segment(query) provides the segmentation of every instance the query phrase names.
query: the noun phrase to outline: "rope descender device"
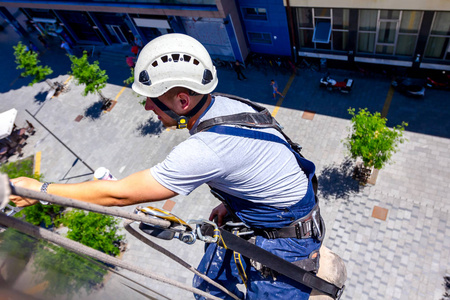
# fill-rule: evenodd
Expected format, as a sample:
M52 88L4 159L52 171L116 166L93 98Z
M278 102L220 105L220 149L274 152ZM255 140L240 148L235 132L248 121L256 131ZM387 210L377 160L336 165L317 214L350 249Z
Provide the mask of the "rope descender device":
M149 206L147 207L138 206L134 209L136 214L144 214L150 217L158 219L162 219L170 222L170 227L163 227L156 225L143 222L139 223L139 229L145 233L154 237L166 240L171 240L176 238L187 244L193 244L198 239L206 243L216 243L218 239L217 231L219 233L217 225L214 222L202 219L200 220L189 220L186 222L175 215L165 210ZM215 234L214 236L209 236L202 233L202 225L206 224L212 226Z
M165 210L149 206L147 207L138 206L135 210L135 214L144 214L151 217L159 219L163 219L170 222L171 225L167 228L152 224L141 222L138 227L145 233L158 238L166 240L170 240L176 238L188 244L193 244L196 240L196 235L194 231L194 228L180 218L173 214Z

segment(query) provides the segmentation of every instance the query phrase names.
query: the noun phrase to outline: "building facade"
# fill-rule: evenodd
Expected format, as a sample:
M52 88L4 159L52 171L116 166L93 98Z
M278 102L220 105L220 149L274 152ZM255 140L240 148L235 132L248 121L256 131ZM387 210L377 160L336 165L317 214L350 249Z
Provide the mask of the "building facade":
M145 44L154 38L163 34L175 32L188 34L198 39L208 50L214 56L223 56L229 59L238 59L243 60L248 54L247 42L243 32L238 10L234 1L220 0L148 0L144 1L134 0L108 1L102 0L68 1L50 0L42 1L38 0L30 1L10 0L0 2L4 12L6 8L14 7L20 8L27 17L32 25L43 35L51 35L60 37L72 45L97 45L132 44L139 40ZM1 14L12 26L14 21L7 14Z
M318 0L314 1L302 0L285 0L285 4L290 7L295 37L292 44L298 51L299 56L323 58L346 61L390 65L419 68L450 70L450 1L444 0L433 0L423 1L415 0L405 1L401 0L395 1L344 0L334 1Z
M207 49L213 57L244 61L250 52L280 56L304 57L322 58L357 63L369 63L428 69L450 70L450 0L407 0L385 1L361 0L189 0L89 0L72 1L50 0L0 0L0 15L21 34L25 31L8 11L7 7L19 7L29 20L31 25L43 35L59 36L71 45L96 45L133 44L136 38L145 44L157 36L172 32L185 33L198 39Z

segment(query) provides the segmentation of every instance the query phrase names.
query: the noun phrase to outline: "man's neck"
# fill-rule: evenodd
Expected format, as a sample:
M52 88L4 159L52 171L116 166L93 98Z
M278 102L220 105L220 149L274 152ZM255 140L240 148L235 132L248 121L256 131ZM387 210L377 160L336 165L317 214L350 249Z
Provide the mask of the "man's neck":
M209 106L211 102L211 95L208 95L208 97L205 103L201 109L193 116L190 118L188 123L187 128L190 130L198 119Z

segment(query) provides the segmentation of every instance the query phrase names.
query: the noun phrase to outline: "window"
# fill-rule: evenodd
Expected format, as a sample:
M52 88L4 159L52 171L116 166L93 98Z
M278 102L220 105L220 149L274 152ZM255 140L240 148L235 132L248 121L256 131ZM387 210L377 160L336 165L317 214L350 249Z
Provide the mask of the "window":
M252 32L248 32L249 42L251 43L268 44L272 44L272 40L271 35L270 33L262 33Z
M430 34L424 55L425 58L429 58L450 60L450 12L436 12L434 18Z
M348 50L349 15L349 9L335 9L313 8L296 8L297 21L296 19L299 30L299 44L301 48L307 48L329 50L344 51Z
M317 19L313 37L313 42L318 43L329 43L331 34L331 23L329 19Z
M359 10L359 16L358 47L357 51L361 53L372 53L388 55L408 56L411 57L414 53L415 49L422 17L422 12L416 11L380 10Z
M262 20L266 21L267 19L267 12L265 8L243 8L243 15L244 19L251 20Z

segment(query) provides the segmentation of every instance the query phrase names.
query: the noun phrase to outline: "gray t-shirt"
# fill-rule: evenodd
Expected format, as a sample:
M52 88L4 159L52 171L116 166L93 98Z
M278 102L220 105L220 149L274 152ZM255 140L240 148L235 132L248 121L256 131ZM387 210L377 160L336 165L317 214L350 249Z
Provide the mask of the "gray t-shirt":
M280 143L216 133L212 132L200 132L193 135L173 149L164 161L151 168L151 173L158 182L167 188L181 195L188 195L196 188L204 183L237 197L257 203L263 203L279 207L286 207L296 203L306 194L308 180L299 166L293 153L284 145ZM244 112L254 112L253 108L243 103L221 96L216 96L210 106L199 119L192 130L201 122L214 117ZM263 130L283 138L281 134L273 128L251 130Z

